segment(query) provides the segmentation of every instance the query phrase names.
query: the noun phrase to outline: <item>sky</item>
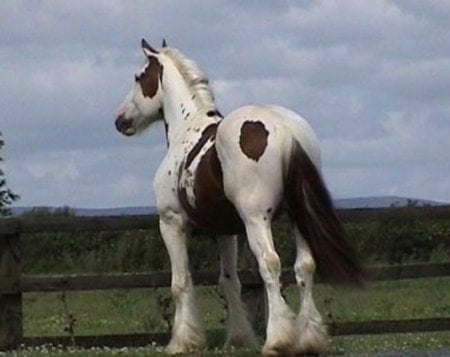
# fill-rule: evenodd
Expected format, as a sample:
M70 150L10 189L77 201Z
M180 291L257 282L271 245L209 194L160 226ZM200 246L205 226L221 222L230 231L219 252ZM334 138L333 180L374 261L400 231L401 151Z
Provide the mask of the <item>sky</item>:
M139 137L126 138L115 131L114 122L117 108L132 86L134 73L146 62L139 46L142 36L155 47L159 47L163 38L196 62L209 78L219 110L225 114L245 104L279 104L296 111L308 120L321 142L324 177L334 198L392 195L450 202L450 1L392 0L307 0L303 1L229 0L152 0L68 0L1 0L0 5L0 129L6 144L1 154L9 188L21 196L19 206L64 206L94 208L153 205L152 179L166 149L163 125L156 125Z

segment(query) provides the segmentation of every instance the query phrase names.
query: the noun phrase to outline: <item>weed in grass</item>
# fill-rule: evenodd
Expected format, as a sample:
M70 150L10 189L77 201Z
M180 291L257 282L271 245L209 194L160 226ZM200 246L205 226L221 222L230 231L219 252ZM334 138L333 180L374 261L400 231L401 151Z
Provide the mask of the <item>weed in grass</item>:
M159 331L163 331L168 327L164 326L161 326L161 321L160 317L156 315L152 312L146 311L143 315L141 325L144 331L144 332Z
M68 334L71 340L71 345L75 347L75 331L76 319L73 314L69 311L69 308L66 299L66 293L64 289L61 294L61 301L63 305L64 312L65 318L65 324L63 328L64 332Z
M156 289L155 291L157 304L159 309L160 314L166 326L166 331L170 332L172 329L172 324L174 313L174 307L171 295L167 293L164 289Z
M393 313L395 306L395 302L389 299L385 299L383 297L380 301L379 306L379 312L377 318L382 319L391 319L393 315Z
M324 312L325 320L326 321L329 323L334 321L334 317L332 312L332 308L333 298L329 297L323 299Z

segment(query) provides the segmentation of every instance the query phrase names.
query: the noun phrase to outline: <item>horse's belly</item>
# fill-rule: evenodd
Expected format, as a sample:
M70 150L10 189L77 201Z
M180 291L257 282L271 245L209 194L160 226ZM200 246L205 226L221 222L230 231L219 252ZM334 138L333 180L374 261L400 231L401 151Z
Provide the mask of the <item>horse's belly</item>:
M182 180L179 185L178 196L182 206L194 227L210 233L221 234L237 234L244 231L244 225L240 217L232 203L226 198L223 186L223 175L221 165L218 159L216 150L213 144L202 157L198 164L192 172L187 173L187 176L193 175L192 180Z
M216 202L212 204L209 204L198 207L184 207L187 213L190 221L192 223L193 227L212 234L239 234L244 232L244 225L232 204L228 201Z

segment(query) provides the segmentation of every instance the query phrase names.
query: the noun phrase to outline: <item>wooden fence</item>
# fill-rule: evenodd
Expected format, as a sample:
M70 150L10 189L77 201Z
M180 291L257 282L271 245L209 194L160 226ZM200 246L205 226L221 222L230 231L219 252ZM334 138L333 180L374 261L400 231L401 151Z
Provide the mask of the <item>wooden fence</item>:
M170 287L170 272L87 275L23 275L21 269L22 259L21 234L51 232L119 231L154 228L157 222L158 216L84 217L50 217L44 218L0 218L0 350L16 349L20 344L31 345L41 345L47 343L69 345L73 342L70 336L42 337L23 337L22 294L29 292L41 292L109 289ZM415 319L396 321L373 321L332 323L329 327L331 335L364 334L371 334L395 332L413 332L450 330L450 318L434 318L432 319ZM363 222L390 219L417 219L450 220L450 205L441 207L364 210L340 210L339 214L344 222ZM418 264L403 266L388 266L369 269L370 279L374 281L446 276L450 276L450 262L442 264ZM108 346L112 347L146 345L153 341L159 343L166 343L169 337L166 333L136 334L89 336L76 336L77 346ZM255 271L240 271L240 277L244 289L257 290L262 297L262 281ZM218 272L193 272L193 278L196 285L210 286L217 284ZM289 271L283 271L282 278L283 282L289 284L295 283L294 274Z

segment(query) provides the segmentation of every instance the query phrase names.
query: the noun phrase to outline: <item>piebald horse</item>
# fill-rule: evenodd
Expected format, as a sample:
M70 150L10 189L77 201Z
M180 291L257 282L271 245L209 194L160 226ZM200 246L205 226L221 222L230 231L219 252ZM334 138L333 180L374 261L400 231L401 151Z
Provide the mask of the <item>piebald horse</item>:
M197 228L218 236L221 264L219 281L228 305L227 346L256 346L256 338L246 315L240 295L241 288L237 272L237 234L245 232L251 249L258 263L260 274L264 282L268 304L266 338L262 351L262 355L291 355L322 352L327 342L326 329L313 300L312 289L315 270L331 280L340 283L358 283L361 279L361 270L350 247L345 241L342 227L333 207L331 199L320 174L320 151L318 141L312 129L303 118L288 109L277 106L244 106L223 117L217 109L208 80L195 64L179 51L163 42L162 48L155 49L142 39L142 49L146 57L146 64L136 75L132 89L120 107L115 123L117 130L128 137L138 133L161 119L165 124L168 150L156 174L154 188L161 235L169 253L172 271L171 289L176 306L171 340L167 347L168 353L182 353L202 349L205 339L194 295L193 284L188 262L187 243L192 228ZM282 210L287 211L298 250L294 270L300 294L301 306L298 314L294 314L280 292L281 261L275 249L271 229L271 221Z

